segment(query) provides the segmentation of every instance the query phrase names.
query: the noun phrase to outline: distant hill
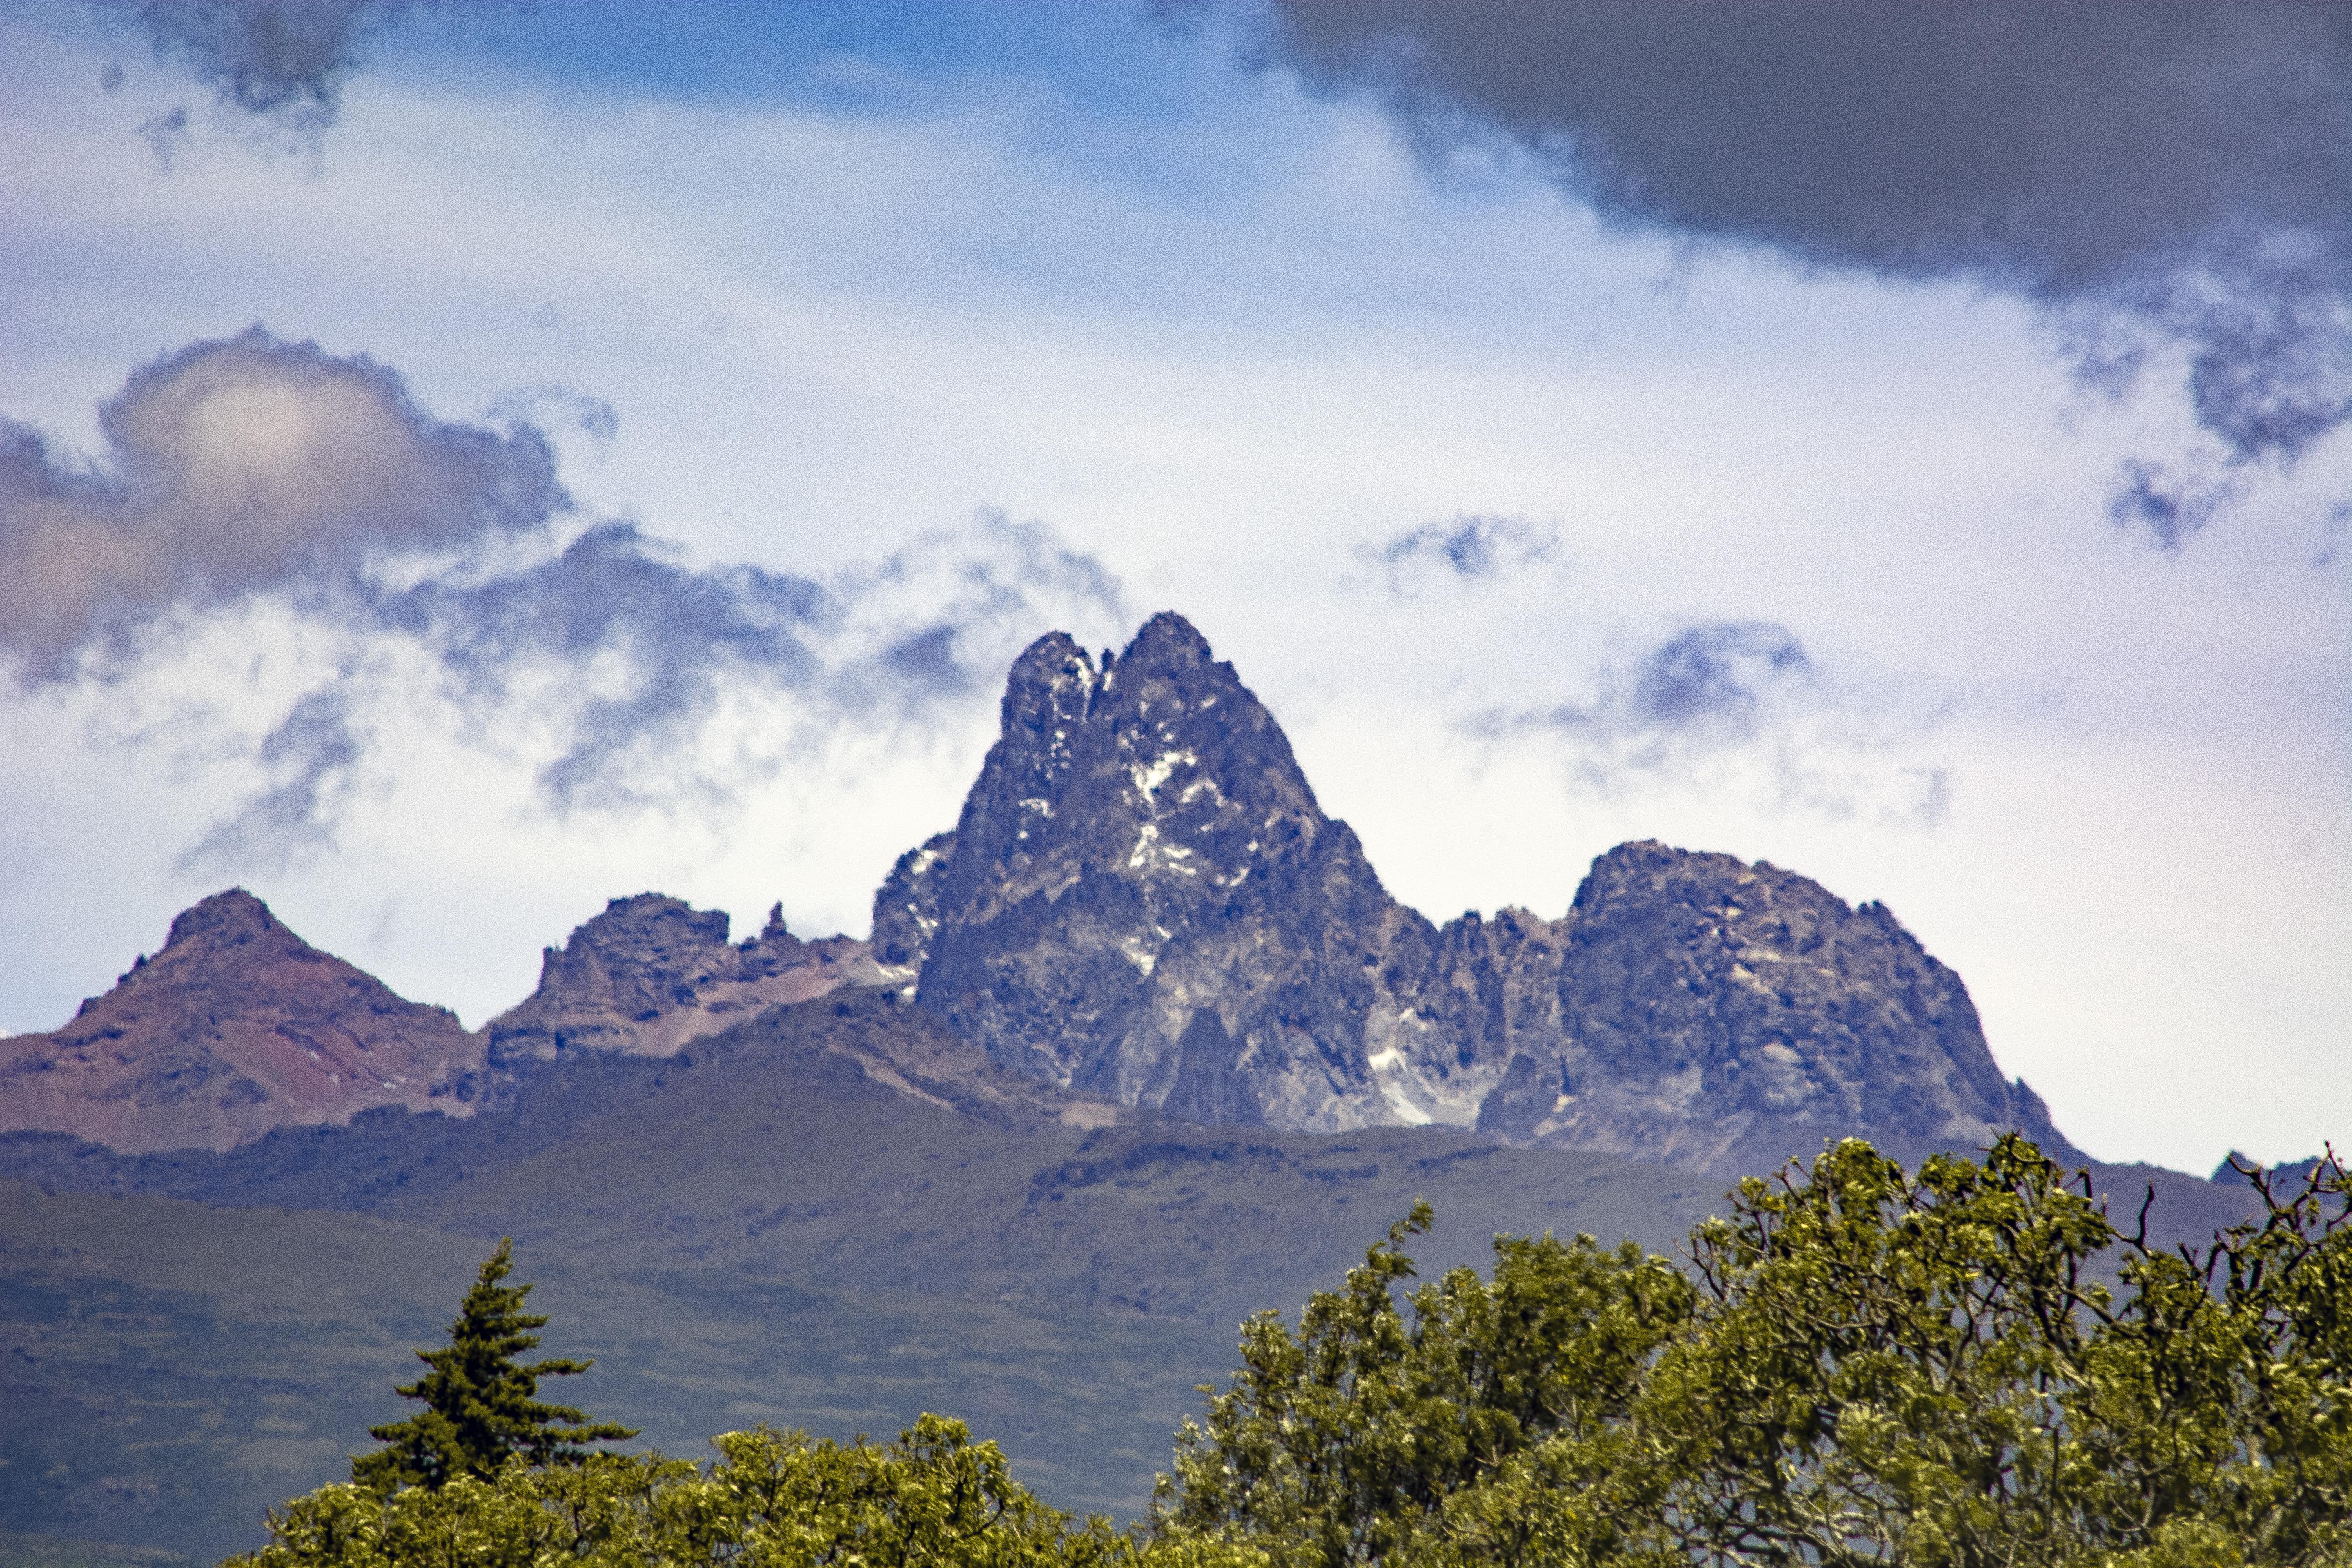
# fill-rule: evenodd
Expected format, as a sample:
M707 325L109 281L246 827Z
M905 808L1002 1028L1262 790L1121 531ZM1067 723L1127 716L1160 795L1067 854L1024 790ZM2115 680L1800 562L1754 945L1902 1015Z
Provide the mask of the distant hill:
M75 1020L56 1031L0 1038L0 1127L64 1131L126 1152L189 1147L226 1148L275 1127L343 1121L359 1110L387 1105L466 1113L480 1084L481 1047L448 1010L405 1001L366 973L303 942L247 891L234 889L208 898L175 918L162 951L139 960L104 995L84 1003Z
M1417 1196L1434 1204L1441 1225L1418 1253L1424 1272L1484 1261L1493 1234L1585 1231L1667 1252L1719 1201L1721 1184L1666 1166L1579 1151L1507 1147L1468 1130L1378 1127L1335 1134L1192 1126L1007 1072L898 993L863 987L776 1008L662 1057L584 1049L521 1067L509 1092L464 1119L385 1107L338 1126L284 1127L232 1150L123 1154L55 1132L0 1136L0 1530L217 1554L254 1543L264 1506L340 1475L369 1424L396 1417L408 1347L435 1342L477 1261L509 1234L554 1323L548 1350L601 1358L575 1394L672 1452L695 1453L709 1433L761 1420L831 1432L888 1431L925 1408L960 1415L1004 1445L1023 1475L1058 1505L1132 1513L1202 1384L1230 1375L1239 1320L1332 1284ZM2169 1173L2099 1171L2128 1217L2153 1182L2152 1237L2199 1240L2248 1211L2252 1192Z

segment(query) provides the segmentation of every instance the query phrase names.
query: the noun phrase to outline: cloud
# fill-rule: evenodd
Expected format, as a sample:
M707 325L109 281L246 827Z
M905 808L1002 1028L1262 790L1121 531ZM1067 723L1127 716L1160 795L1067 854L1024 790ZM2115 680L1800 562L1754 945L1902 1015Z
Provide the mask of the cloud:
M301 698L257 747L257 758L275 781L212 828L178 858L176 868L183 876L208 878L261 865L277 871L307 853L332 847L331 826L362 761L366 739L353 730L350 689L341 685L319 689Z
M568 508L547 440L528 425L502 431L437 422L417 407L399 376L362 356L337 359L311 343L286 344L257 326L232 339L192 344L138 371L100 411L107 448L102 462L71 456L29 426L0 419L0 650L33 680L61 679L80 653L102 641L118 647L170 609L205 607L260 591L350 579L388 557L467 549L492 537L531 532Z
M677 548L620 521L594 524L551 559L485 577L454 574L373 597L370 606L380 626L410 636L439 663L452 705L483 731L529 707L555 735L554 753L538 771L542 795L555 809L657 806L671 799L723 796L728 782L696 752L696 740L730 702L785 700L793 732L769 736L768 759L840 725L877 731L924 724L939 702L995 688L1015 652L1050 622L1115 626L1126 619L1118 581L1090 556L1066 548L1048 529L983 510L967 528L933 533L877 561L816 578L743 564L689 565Z
M1360 562L1380 570L1391 595L1408 598L1433 581L1484 582L1556 559L1557 531L1517 518L1463 514L1444 522L1429 523L1401 532L1380 545L1359 545L1354 552Z
M2163 465L2135 459L2125 463L2109 502L2108 516L2118 527L2141 527L2166 552L2175 552L2242 493L2242 484L2232 476L2196 471L2177 475Z
M267 135L290 147L313 146L340 114L341 89L361 63L366 41L415 6L412 0L143 0L129 9L132 21L151 39L157 60L180 64L215 94L218 107L240 115ZM174 130L184 130L184 112Z
M1815 670L1800 640L1784 626L1763 621L1718 621L1689 626L1628 663L1605 668L1597 681L1600 695L1589 704L1564 704L1532 718L1556 728L1632 748L1626 757L1647 768L1661 765L1670 753L1696 747L1714 749L1754 740L1767 705L1792 692L1810 692L1816 685Z
M812 580L746 565L698 569L679 562L676 550L624 521L592 526L552 558L484 578L456 573L369 599L379 626L414 637L438 659L453 705L478 723L509 713L524 700L554 704L563 735L561 751L539 770L541 787L558 807L642 799L629 764L658 754L709 710L724 682L746 679L805 689L824 672L805 637L841 613L824 588ZM585 687L546 679L551 671L584 669L602 665L604 679Z
M719 805L793 754L849 730L877 738L931 725L944 704L993 689L1020 647L1054 624L1115 636L1128 620L1118 578L1043 526L989 510L858 565L814 576L746 563L703 563L632 521L576 519L538 430L442 422L417 405L396 374L362 357L341 359L253 331L192 346L137 372L100 412L107 459L78 458L29 427L0 421L0 645L30 687L125 688L128 709L146 707L140 685L192 647L202 670L168 721L131 726L131 742L170 744L198 773L231 757L259 774L244 799L186 851L182 869L214 874L327 850L384 733L423 721L476 749L529 763L541 803L556 811ZM618 416L595 398L544 386L501 398L497 409L555 408L609 439Z
M1888 759L1928 721L1902 717L1897 700L1825 679L1799 637L1781 624L1758 620L1713 620L1685 626L1630 658L1612 658L1591 675L1590 699L1520 711L1492 710L1474 717L1465 727L1486 740L1540 734L1566 743L1575 781L1601 794L1662 783L1760 793L1775 807L1797 806L1844 818L1868 812L1883 821L1933 826L1948 812L1952 784L1945 768Z
M1645 729L1681 732L1710 728L1752 735L1761 689L1787 680L1811 681L1813 668L1800 641L1782 626L1753 621L1696 626L1673 637L1636 663L1622 713Z
M1967 280L2040 305L2084 383L2119 392L2160 362L2179 366L2194 415L2227 466L2294 463L2352 416L2352 9L2303 4L2075 5L2029 4L1895 5L1872 0L1724 5L1710 0L1502 0L1469 6L1415 0L1271 0L1261 50L1324 89L1378 91L1429 153L1497 135L1529 148L1564 187L1609 219L1710 244L1764 247L1804 267L1859 271L1895 280ZM2168 543L2165 520L2125 505ZM2168 514L2183 532L2202 520L2190 511Z
M160 110L143 119L133 130L132 136L146 146L159 171L167 174L173 171L179 159L191 147L193 139L188 130L188 114L184 106L175 106L167 110Z

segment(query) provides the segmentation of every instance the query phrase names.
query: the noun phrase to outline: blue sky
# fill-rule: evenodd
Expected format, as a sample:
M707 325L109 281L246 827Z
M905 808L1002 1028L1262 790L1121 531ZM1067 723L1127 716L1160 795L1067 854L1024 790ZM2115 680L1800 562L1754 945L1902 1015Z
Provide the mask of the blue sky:
M1843 53L1800 47L1835 6L1738 8L1776 29L1748 40L1626 31L1609 6L1523 8L1133 6L293 6L326 69L255 75L251 4L210 35L131 6L12 5L0 19L0 1028L54 1027L204 893L241 882L309 938L478 1023L530 988L538 952L614 895L659 889L756 923L775 899L799 932L864 931L870 892L896 854L950 822L990 736L1003 664L1048 628L1110 644L1162 606L1189 615L1283 720L1328 809L1353 823L1393 890L1433 917L1515 903L1558 915L1593 855L1634 837L1769 859L1893 910L1970 984L1996 1052L2096 1154L2206 1170L2230 1147L2288 1158L2352 1126L2352 760L2344 539L2352 496L2344 122L2348 30L2328 8L2246 6L2184 42L2158 7L2082 7L2063 37L2014 33L2029 8L1959 7L1953 38L1866 31Z

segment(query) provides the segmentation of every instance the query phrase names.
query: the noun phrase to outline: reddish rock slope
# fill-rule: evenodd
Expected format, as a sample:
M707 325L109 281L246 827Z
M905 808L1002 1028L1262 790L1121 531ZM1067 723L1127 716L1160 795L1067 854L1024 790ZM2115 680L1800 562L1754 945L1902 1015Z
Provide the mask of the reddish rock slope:
M731 944L729 916L722 910L698 910L673 897L648 893L610 900L605 910L575 930L564 947L544 949L541 977L534 994L486 1026L489 1061L498 1068L585 1049L666 1057L688 1041L723 1029L775 1005L810 1000L845 985L875 985L888 978L873 960L871 944L838 936L805 942L787 932L778 905L760 935Z
M163 950L136 965L60 1030L0 1038L0 1129L64 1131L129 1153L192 1146L226 1149L282 1125L344 1121L359 1110L394 1104L466 1113L483 1049L448 1010L408 1002L358 968L306 944L250 893L235 889L205 900L175 918Z

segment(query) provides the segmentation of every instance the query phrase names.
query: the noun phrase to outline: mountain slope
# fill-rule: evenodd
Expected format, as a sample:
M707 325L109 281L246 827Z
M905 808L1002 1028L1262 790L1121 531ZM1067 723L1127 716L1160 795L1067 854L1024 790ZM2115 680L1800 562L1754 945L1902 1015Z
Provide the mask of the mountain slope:
M1059 1505L1137 1510L1199 1384L1229 1373L1240 1319L1330 1284L1420 1195L1437 1205L1441 1227L1420 1254L1427 1268L1482 1260L1495 1231L1588 1230L1664 1248L1709 1206L1707 1185L1673 1169L1572 1152L1508 1149L1456 1131L1379 1129L1336 1138L1140 1121L1089 1126L1108 1107L994 1068L922 1010L867 989L777 1009L661 1058L589 1051L530 1068L513 1095L464 1121L388 1110L340 1127L286 1128L234 1150L121 1156L50 1134L0 1137L0 1476L52 1476L41 1488L0 1490L0 1527L212 1552L248 1543L262 1505L335 1476L368 1424L401 1414L389 1391L410 1344L429 1343L498 1236L513 1236L555 1352L600 1358L578 1396L675 1453L695 1453L707 1435L761 1419L830 1432L889 1431L924 1408L966 1416Z
M363 972L302 942L250 893L234 889L204 900L175 918L163 951L141 961L60 1030L0 1038L0 1126L64 1131L129 1152L180 1147L225 1148L275 1126L340 1121L366 1108L391 1105L465 1113L480 1086L481 1048L446 1009L409 1003Z

